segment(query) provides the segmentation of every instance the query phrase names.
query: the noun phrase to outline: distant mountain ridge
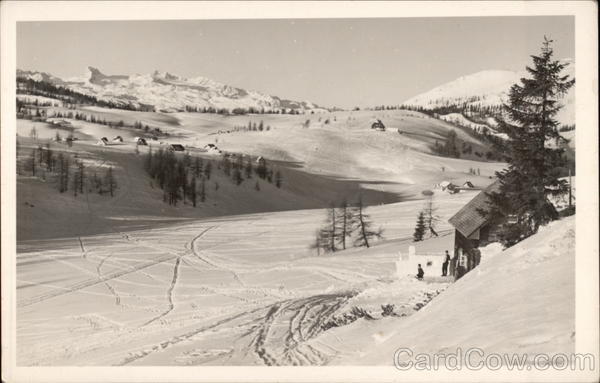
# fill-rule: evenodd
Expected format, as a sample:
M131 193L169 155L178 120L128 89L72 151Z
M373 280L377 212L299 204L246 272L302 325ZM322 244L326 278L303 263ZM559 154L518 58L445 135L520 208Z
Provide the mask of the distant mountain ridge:
M461 109L473 108L500 107L507 97L508 91L513 84L519 83L521 78L530 76L524 71L518 72L503 70L485 70L458 78L404 101L403 106L430 110L447 107L457 107ZM566 125L575 124L575 86L565 96L561 102L564 106L558 113L557 118L560 123ZM575 62L569 58L561 61L569 63L564 72L574 78L575 70Z
M68 88L76 92L95 97L100 100L118 104L122 103L136 106L149 105L154 106L156 111L171 112L208 108L233 110L237 109L274 111L291 110L299 112L314 111L325 111L326 109L308 101L293 101L255 91L247 90L223 84L204 77L186 78L166 72L155 71L151 74L117 75L106 75L96 68L89 66L84 76L67 79L62 79L46 72L17 70L17 77L29 79L39 82L43 81Z

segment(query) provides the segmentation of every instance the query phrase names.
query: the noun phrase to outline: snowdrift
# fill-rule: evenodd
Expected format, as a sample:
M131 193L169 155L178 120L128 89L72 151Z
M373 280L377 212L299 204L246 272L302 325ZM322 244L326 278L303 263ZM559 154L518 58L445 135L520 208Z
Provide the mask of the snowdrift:
M403 319L394 318L375 321L358 321L348 326L328 331L315 340L340 352L331 364L393 365L394 352L399 348L410 348L415 353L455 353L458 346L464 351L470 347L478 347L486 353L525 353L532 357L537 353L563 353L574 352L575 338L575 216L546 226L536 235L511 248L501 252L484 250L482 264L453 285L413 316Z

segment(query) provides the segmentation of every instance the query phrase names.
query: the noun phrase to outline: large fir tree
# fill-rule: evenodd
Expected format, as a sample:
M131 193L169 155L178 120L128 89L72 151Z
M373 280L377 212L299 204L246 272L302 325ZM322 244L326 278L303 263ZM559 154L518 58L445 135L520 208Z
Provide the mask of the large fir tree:
M558 123L555 117L562 106L559 101L574 83L574 79L560 73L568 64L553 59L552 40L544 39L541 52L538 56L532 56L534 66L525 68L531 77L521 79L521 83L513 85L510 90L508 102L503 106L504 112L499 122L499 129L508 136L504 150L509 168L496 173L500 183L499 190L488 194L491 200L490 207L485 213L504 222L499 233L501 242L506 246L510 246L537 232L539 227L559 217L557 211L548 199L549 195L564 194L568 188L566 182L559 179L560 169L565 163L563 149L547 146L548 142L559 140Z

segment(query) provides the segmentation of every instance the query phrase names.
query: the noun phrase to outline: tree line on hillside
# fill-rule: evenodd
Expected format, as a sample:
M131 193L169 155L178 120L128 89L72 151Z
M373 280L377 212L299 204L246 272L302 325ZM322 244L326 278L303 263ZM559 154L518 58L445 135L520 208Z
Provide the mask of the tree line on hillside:
M315 241L310 247L317 250L317 254L320 255L322 251L326 253L346 249L348 240L354 238L352 245L358 247L370 247L373 240L382 238L383 230L381 227L376 230L372 229L372 222L369 215L365 214L362 198L359 198L355 204L350 204L344 200L337 206L332 204L327 210L327 216L324 225L315 233Z
M160 148L154 153L151 147L144 159L144 169L163 191L163 201L176 207L180 201L184 204L190 202L194 208L199 202L204 203L208 197L208 182L213 174L213 161L197 156L192 157L188 152L180 156L172 151ZM264 159L255 166L249 156L245 162L243 155L225 154L217 163L217 168L237 186L252 179L254 175L270 183L274 183L277 188L281 188L283 184L283 176L279 169L275 172L269 167ZM258 178L253 186L256 191L261 190ZM219 183L215 181L214 187L216 193L219 189Z
M16 101L17 108L17 112L22 108L26 106L35 108L40 107L60 107L60 101L44 100L40 100L36 98L32 99L17 98Z
M477 104L477 102L484 100L479 96L472 96L455 103L450 103L443 105L425 108L425 107L413 105L401 105L399 109L414 111L426 114L432 117L436 117L436 115L443 115L453 113L459 113L464 115L477 114L485 116L494 117L502 113L502 105L487 105Z
M210 106L205 106L201 107L197 106L187 105L184 107L185 112L194 113L208 113L226 115L237 115L260 114L287 114L296 115L303 114L299 109L287 108L275 109L257 108L251 106L247 108L237 107L232 109L224 108L217 108ZM311 114L314 114L314 111L311 111Z
M496 146L491 147L495 150L486 150L484 153L473 149L473 145L464 141L461 141L454 130L450 130L447 134L442 144L436 139L434 143L430 148L432 152L441 156L456 158L472 154L480 158L484 158L487 160L492 160L499 159L500 155L496 151ZM484 133L480 134L475 132L469 132L475 136L483 139L488 136L489 138L484 139L495 145L500 138Z
M38 108L30 108L26 105L17 103L17 118L30 119L44 121L48 118L58 118L73 119L103 125L114 128L132 128L138 130L143 130L146 134L151 134L156 137L168 137L170 134L157 127L152 127L139 121L136 121L132 124L125 123L122 119L117 122L98 117L92 114L87 114L79 112L68 111L70 112L53 111L50 115L46 110Z
M257 124L256 122L248 121L248 124L243 126L235 126L233 127L233 131L237 132L242 131L252 131L256 132L269 131L272 129L269 125L265 125L263 121L262 120Z
M79 194L95 192L101 195L108 195L113 197L117 188L117 181L112 166L101 168L97 166L86 166L84 162L78 158L77 154L73 155L60 151L54 151L49 142L43 146L39 145L33 148L28 156L26 156L24 163L17 162L17 175L30 175L34 177L38 177L48 182L54 182L58 191L61 193L72 191L74 198ZM20 151L18 140L17 142L17 152Z
M232 179L236 185L240 185L244 180L248 180L252 178L254 173L260 179L265 180L269 183L274 183L277 188L281 188L283 184L283 176L280 170L274 170L263 157L259 157L255 165L251 157L247 157L244 162L244 155L232 153L234 154L226 154L221 157L218 167L224 174ZM261 190L257 179L255 186L256 190Z
M17 94L23 94L36 95L50 97L59 99L64 102L70 104L83 104L116 109L120 109L136 111L155 111L153 106L142 104L137 105L130 102L116 102L99 99L95 97L77 92L63 86L58 86L46 81L37 81L23 77L17 77Z

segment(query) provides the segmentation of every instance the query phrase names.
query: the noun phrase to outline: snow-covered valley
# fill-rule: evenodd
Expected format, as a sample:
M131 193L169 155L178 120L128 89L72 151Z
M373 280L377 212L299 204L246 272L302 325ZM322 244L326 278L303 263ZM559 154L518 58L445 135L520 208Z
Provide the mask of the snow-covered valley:
M454 232L447 220L494 180L494 174L506 165L488 160L491 147L471 132L487 125L465 126L460 114L437 118L409 110L341 111L299 115L269 114L225 115L202 113L155 113L86 106L72 110L53 98L20 96L25 103L44 103L45 119L17 120L18 147L17 256L18 364L33 366L84 365L287 365L384 364L391 360L393 338L411 339L401 331L412 332L411 323L419 322L429 338L420 347L432 351L443 348L444 323L427 318L430 307L460 307L479 286L491 286L496 301L506 300L531 286L516 281L511 291L503 291L501 282L484 268L505 256L498 255L455 285L452 277L441 277L440 257L454 246ZM189 155L213 166L213 175L206 180L207 199L194 208L189 202L171 206L157 183L144 171L148 154L167 149L180 144ZM372 242L370 247L352 247L323 255L312 247L316 234L327 216L326 208L345 199L353 203L361 197L372 222L383 229L383 238ZM29 154L43 144L86 165L88 179L113 168L118 185L113 197L91 193L58 193L52 173L32 175ZM278 186L250 174L236 184L224 171L224 154L240 156L251 163L264 158L284 179ZM415 220L433 194L439 236L413 243ZM563 334L573 321L565 304L556 325L546 328L549 345L572 348L573 337ZM434 155L433 148L451 132L462 145L462 159ZM524 274L541 255L532 246L518 253ZM500 342L498 334L483 326L472 344L482 338ZM569 303L572 280L568 279L556 304ZM482 320L495 314L494 309L482 303L477 314ZM414 246L418 257L399 266L398 261ZM452 194L440 184L474 185ZM423 263L426 276L422 282L414 278L417 263ZM551 267L537 279L541 285L559 270ZM386 131L370 129L374 120L385 121ZM502 347L518 346L522 340L516 336ZM462 311L438 309L456 316L460 324ZM524 305L514 315L531 315ZM70 146L56 136L73 137ZM554 224L559 229L573 224L567 221ZM138 137L146 137L148 145L139 145ZM572 246L561 250L573 254Z

